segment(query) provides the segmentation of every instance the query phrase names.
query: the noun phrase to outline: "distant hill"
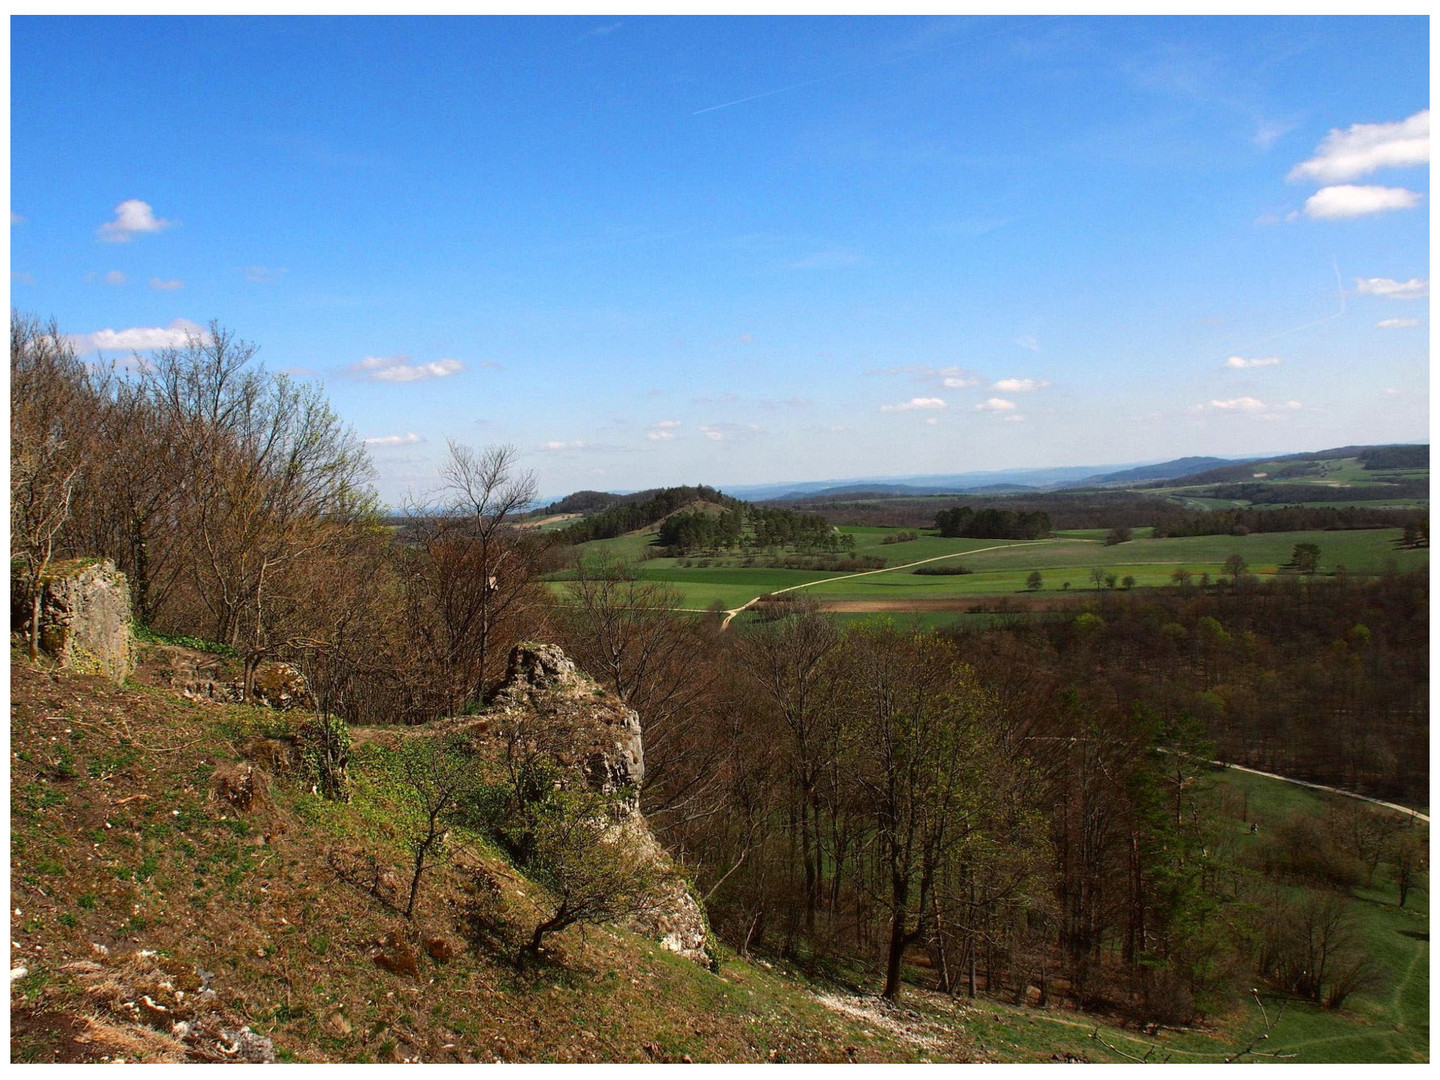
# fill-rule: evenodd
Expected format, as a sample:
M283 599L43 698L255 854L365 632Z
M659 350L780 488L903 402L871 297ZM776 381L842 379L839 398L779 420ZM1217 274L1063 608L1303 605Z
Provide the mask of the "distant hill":
M1085 484L1124 484L1155 480L1174 479L1229 465L1234 460L1214 457L1201 457L1191 456L1153 465L1143 466L1118 472L1094 476L1087 479Z
M1428 469L1428 445L1398 444L1394 445L1353 445L1317 451L1231 461L1221 466L1170 478L1183 479L1185 486L1249 482L1260 480L1271 482L1321 477L1326 473L1326 463L1357 459L1368 472L1386 469ZM1145 485L1151 487L1172 486L1165 481Z

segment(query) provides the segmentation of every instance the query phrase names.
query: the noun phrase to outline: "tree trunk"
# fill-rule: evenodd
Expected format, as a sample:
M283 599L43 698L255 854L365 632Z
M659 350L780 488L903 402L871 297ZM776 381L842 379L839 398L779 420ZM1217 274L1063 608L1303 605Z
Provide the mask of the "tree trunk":
M35 581L30 588L30 662L34 662L40 659L40 576L36 574ZM1404 900L1399 906L1404 907Z

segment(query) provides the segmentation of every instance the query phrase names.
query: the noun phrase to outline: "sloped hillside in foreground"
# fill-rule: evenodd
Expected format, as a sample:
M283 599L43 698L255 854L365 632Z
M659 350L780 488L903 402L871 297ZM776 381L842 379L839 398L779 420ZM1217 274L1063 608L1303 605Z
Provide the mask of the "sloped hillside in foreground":
M953 1061L985 1058L953 1021L959 1007L946 1000L939 1015L881 1011L861 998L821 997L765 968L722 956L718 974L619 929L571 929L557 936L539 965L516 966L513 936L533 924L538 889L477 838L452 838L453 858L425 875L413 922L403 918L403 802L366 744L357 740L349 804L324 801L274 763L256 769L253 796L229 786L247 756L273 754L286 713L191 701L166 690L114 683L12 664L12 1061L385 1061Z

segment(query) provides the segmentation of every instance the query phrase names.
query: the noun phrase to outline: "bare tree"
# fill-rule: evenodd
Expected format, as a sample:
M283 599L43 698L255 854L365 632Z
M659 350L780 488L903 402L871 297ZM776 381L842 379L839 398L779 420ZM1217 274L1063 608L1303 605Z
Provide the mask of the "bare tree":
M503 621L520 616L537 599L533 584L539 572L544 540L518 535L513 520L535 500L538 491L533 472L518 470L518 450L509 444L478 450L448 439L449 458L440 471L442 486L421 505L412 498L408 509L410 528L423 556L409 560L408 573L415 597L429 611L416 611L414 624L436 667L454 681L449 710L468 702L480 703L507 650L496 640Z
M760 689L761 696L778 715L788 737L788 771L797 796L798 820L792 820L799 838L805 882L804 913L807 930L813 928L822 890L821 828L823 819L820 794L822 782L835 761L837 726L829 688L837 674L829 659L841 640L835 626L812 606L800 605L799 613L759 628L736 643L737 661ZM836 874L840 868L831 861Z
M73 495L84 461L77 430L89 396L85 368L53 321L47 326L12 311L10 371L12 402L11 427L10 496L11 555L24 565L20 586L29 604L28 641L31 660L38 658L42 580L70 514Z
M672 586L639 578L632 566L603 551L576 560L574 579L567 585L568 603L562 617L570 656L638 713L643 724L647 767L641 798L647 815L676 811L681 817L714 811L720 749L716 740L707 738L715 725L697 722L709 703L716 676L714 666L707 661L714 642L714 628L681 613L682 597Z

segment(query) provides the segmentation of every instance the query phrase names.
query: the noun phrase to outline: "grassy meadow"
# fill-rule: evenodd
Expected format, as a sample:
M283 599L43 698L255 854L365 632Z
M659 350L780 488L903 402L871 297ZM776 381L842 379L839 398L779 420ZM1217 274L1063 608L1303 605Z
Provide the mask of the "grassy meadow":
M1121 582L1132 576L1135 588L1170 586L1176 569L1188 569L1196 582L1206 573L1213 581L1224 575L1224 562L1234 554L1245 559L1250 573L1263 578L1285 573L1296 543L1314 543L1320 550L1320 575L1339 571L1368 574L1428 567L1428 548L1401 549L1399 529L1271 533L1153 539L1147 529L1136 530L1135 539L1119 545L1104 544L1105 530L1069 530L1047 540L1023 541L941 538L932 530L917 530L917 539L885 543L903 529L845 526L840 531L854 537L854 555L884 558L889 566L879 571L842 572L745 566L746 556L729 553L680 559L650 557L654 533L637 533L583 545L583 552L602 551L637 564L640 577L675 588L681 608L703 610L717 603L732 611L769 592L796 592L853 613L856 605L870 605L874 610L905 611L909 605L931 624L936 604L962 612L964 600L991 601L1006 597L1028 597L1027 603L1097 590L1091 572L1097 568ZM972 572L961 575L916 574L916 564L936 567L961 566ZM551 587L563 598L569 570L552 575ZM1032 571L1041 573L1041 588L1030 591L1026 582Z

